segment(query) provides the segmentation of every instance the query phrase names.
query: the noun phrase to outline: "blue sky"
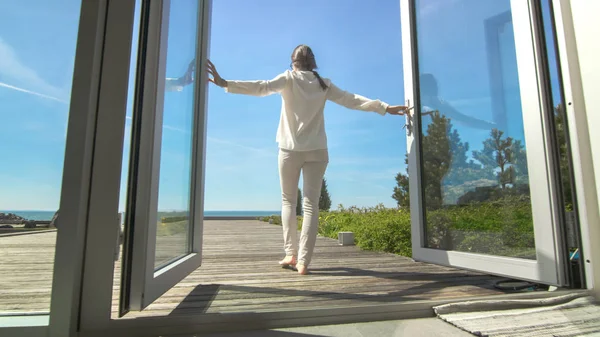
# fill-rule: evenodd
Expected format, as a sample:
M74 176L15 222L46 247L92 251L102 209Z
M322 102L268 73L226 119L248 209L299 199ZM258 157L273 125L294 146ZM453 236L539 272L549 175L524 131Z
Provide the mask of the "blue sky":
M259 7L255 2L236 0L232 1L214 1L214 13L212 25L211 58L226 79L262 79L271 78L289 68L291 51L300 43L307 44L314 50L321 74L332 79L339 87L373 98L378 98L393 104L404 103L399 1L379 1L375 2L338 0L332 1L263 1ZM209 137L207 179L207 203L214 205L214 209L227 209L232 199L236 205L250 204L254 209L279 209L280 198L275 137L281 102L277 95L261 98L227 94L217 87L211 87L209 102ZM395 202L391 197L395 174L404 167L405 137L403 130L404 118L382 117L377 114L353 111L328 102L325 113L330 155L330 164L326 174L333 204L372 206L381 202L391 206ZM238 193L218 193L219 189ZM229 146L230 142L245 146ZM299 5L304 9L297 15Z
M341 88L394 104L404 104L399 1L318 0L298 1L263 0L259 2L243 0L214 0L213 4L211 58L225 79L269 79L289 68L291 50L300 43L309 44L315 52L321 75L330 78ZM0 153L5 164L0 167L0 209L20 209L53 210L58 207L68 111L80 2L75 0L4 1L0 5L0 125L11 125L0 133ZM279 118L280 96L260 98L226 94L221 88L211 87L209 91L205 206L206 210L276 210L281 208L275 135ZM418 0L421 71L433 73L439 81L440 96L462 113L491 121L491 103L485 45L482 27L482 19L509 9L509 1ZM397 172L404 171L405 138L403 118L352 111L329 102L325 112L330 154L330 165L326 174L333 204L372 206L378 203L395 206L391 196ZM160 199L160 209L182 209L187 203L192 89L189 85L184 92L165 93ZM194 0L176 0L172 8L166 66L167 77L181 76L194 56L195 31ZM508 104L515 138L523 138L517 89L508 85ZM477 149L490 132L455 123L464 140L471 142L471 149ZM516 69L510 61L511 31L504 35L508 61L504 64L507 82L514 81ZM127 131L124 148L129 146Z

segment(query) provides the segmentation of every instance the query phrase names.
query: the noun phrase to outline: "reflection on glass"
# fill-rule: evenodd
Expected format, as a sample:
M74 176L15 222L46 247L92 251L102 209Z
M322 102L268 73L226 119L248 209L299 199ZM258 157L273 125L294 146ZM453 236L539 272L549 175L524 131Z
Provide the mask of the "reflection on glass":
M60 200L68 118L81 4L81 0L62 0L60 6L48 1L21 0L17 1L0 1L0 159L0 248L0 315L33 312L49 312L57 230L61 223L56 222Z
M420 71L421 129L422 182L425 213L427 246L431 248L535 259L535 250L526 153L514 37L509 0L482 1L478 0L445 1L439 0L417 0L417 22L418 56Z
M155 269L190 252L191 226L190 220L192 159L193 155L194 116L195 102L193 76L196 53L198 14L198 0L179 0L170 2L169 10L164 12L168 17L168 41L160 42L167 47L166 58L160 61L166 63L166 77L164 99L164 104L156 108L163 113L162 137L160 157L160 168L156 247L155 254Z

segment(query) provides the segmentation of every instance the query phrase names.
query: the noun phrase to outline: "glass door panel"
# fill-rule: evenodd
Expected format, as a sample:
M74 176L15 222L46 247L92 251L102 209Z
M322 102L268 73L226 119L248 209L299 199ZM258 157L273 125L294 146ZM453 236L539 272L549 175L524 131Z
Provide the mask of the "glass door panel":
M201 265L201 254L203 214L203 195L206 122L206 100L207 78L205 72L195 71L205 67L208 51L210 0L184 0L172 1L143 1L140 37L138 71L136 82L136 101L132 118L133 129L130 162L130 181L126 211L133 216L127 217L122 279L121 315L130 310L140 310L144 308L186 276Z
M66 134L71 112L70 107L71 96L81 92L72 86L82 5L82 0L63 0L60 6L47 1L23 0L18 2L0 1L0 126L0 155L3 163L0 167L0 277L0 317L11 316L3 322L17 321L19 315L44 315L50 313L53 276L58 235L70 229L63 226L59 232L58 212L60 203L70 192L62 175L70 171L64 165L69 145ZM77 212L77 207L73 204L70 209L61 211L62 219L68 218Z
M413 258L420 260L555 284L562 283L558 271L553 206L550 199L549 177L541 107L537 81L533 39L527 2L504 0L493 1L463 0L458 1L404 0L402 15L406 96L416 103L408 139L411 210L413 222ZM528 174L533 166L535 175Z
M158 198L156 210L157 224L154 265L156 269L191 252L190 238L193 234L190 216L192 209L192 166L194 154L194 136L195 128L194 121L196 102L195 90L196 84L192 81L198 38L198 1L194 0L172 1L169 10L163 11L163 20L168 20L167 31L161 36L168 41L162 41L161 45L166 47L165 56L159 59L159 78L166 78L163 99L157 102L157 115L162 112L158 129L161 135L157 154L161 162L156 170L158 176Z

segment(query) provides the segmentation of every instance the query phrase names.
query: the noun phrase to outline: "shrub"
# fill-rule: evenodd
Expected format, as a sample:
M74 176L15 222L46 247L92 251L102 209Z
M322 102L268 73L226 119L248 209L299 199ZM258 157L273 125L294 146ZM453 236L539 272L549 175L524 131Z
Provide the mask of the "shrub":
M431 248L518 257L535 258L535 251L531 205L528 196L508 196L491 202L462 205L454 205L426 212L427 220L426 234L428 246ZM368 208L349 207L345 208L340 204L337 211L321 212L319 218L319 232L321 236L337 239L338 231L353 231L357 246L366 250L382 251L412 257L410 211L405 208L386 208L382 205ZM271 219L274 224L281 225L281 216L273 216L262 219L267 222ZM298 228L301 227L302 217L298 217Z
M429 246L433 248L450 249L487 254L510 256L530 255L535 246L533 232L533 221L529 196L520 196L507 196L494 201L447 207L427 212L427 235Z
M190 218L187 216L172 216L170 217L162 217L161 219L161 223L172 223L177 222L186 221Z
M184 221L174 222L161 222L157 227L157 236L169 236L187 232L189 229L189 221L185 220Z
M265 222L268 222L272 224L279 225L281 225L281 216L277 215L272 215L270 216L262 217L258 220Z
M397 254L405 256L411 256L411 241L410 228L411 224L409 211L401 209L387 209L381 205L369 208L362 208L352 207L336 211L320 213L319 234L326 237L337 239L338 232L343 231L350 231L354 233L356 246L366 250L383 251Z

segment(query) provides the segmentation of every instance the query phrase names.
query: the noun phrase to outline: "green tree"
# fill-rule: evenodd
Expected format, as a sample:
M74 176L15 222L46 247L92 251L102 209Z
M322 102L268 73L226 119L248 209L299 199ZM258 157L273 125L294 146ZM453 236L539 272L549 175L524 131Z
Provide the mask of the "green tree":
M511 153L512 151L512 167L514 167L515 175L515 183L520 184L528 184L528 171L527 158L526 151L524 146L520 140L514 140L512 146Z
M469 151L470 146L468 142L462 142L459 134L457 130L452 128L452 125L449 121L449 142L452 154L452 162L450 170L444 180L444 185L459 185L476 180L485 179L492 179L495 177L489 172L485 172L481 169L481 165L477 164L473 159L469 159L467 155Z
M396 185L393 190L392 198L396 201L398 206L406 207L410 207L409 183L408 160L408 153L405 154L406 175L400 172L396 175Z
M432 121L427 127L427 132L422 138L422 148L421 150L423 163L422 176L423 175L425 204L428 209L438 209L444 204L442 185L443 180L450 168L453 156L452 149L450 142L450 134L452 127L450 119L438 112L431 114Z
M297 205L296 210L296 214L297 216L301 216L302 214L302 206L303 202L301 189L299 188L298 187Z
M426 207L430 209L436 209L444 205L444 185L450 185L463 184L466 179L477 173L465 174L460 170L476 170L478 166L473 161L467 162L468 143L462 142L458 133L452 126L450 119L436 111L430 115L431 121L427 127L427 131L422 138L422 154L423 166L422 170ZM394 188L392 197L399 206L410 206L409 187L408 154L404 160L407 167L406 174L400 173L396 175L396 184Z
M448 134L448 139L452 155L452 159L450 169L443 179L444 204L456 204L461 196L465 193L477 187L486 186L494 182L495 178L493 172L483 170L481 166L472 159L468 159L469 147L469 142L462 142L457 130L453 128L449 119Z
M483 149L479 151L473 151L473 157L480 162L484 170L495 172L499 186L504 189L506 188L508 184L514 184L515 180L515 170L512 164L514 161L513 148L514 150L513 139L510 137L503 138L503 132L495 128L491 130L490 137L483 142Z
M323 177L321 192L319 200L319 210L324 211L329 211L331 207L331 200L330 195L328 191L326 179L324 178Z

